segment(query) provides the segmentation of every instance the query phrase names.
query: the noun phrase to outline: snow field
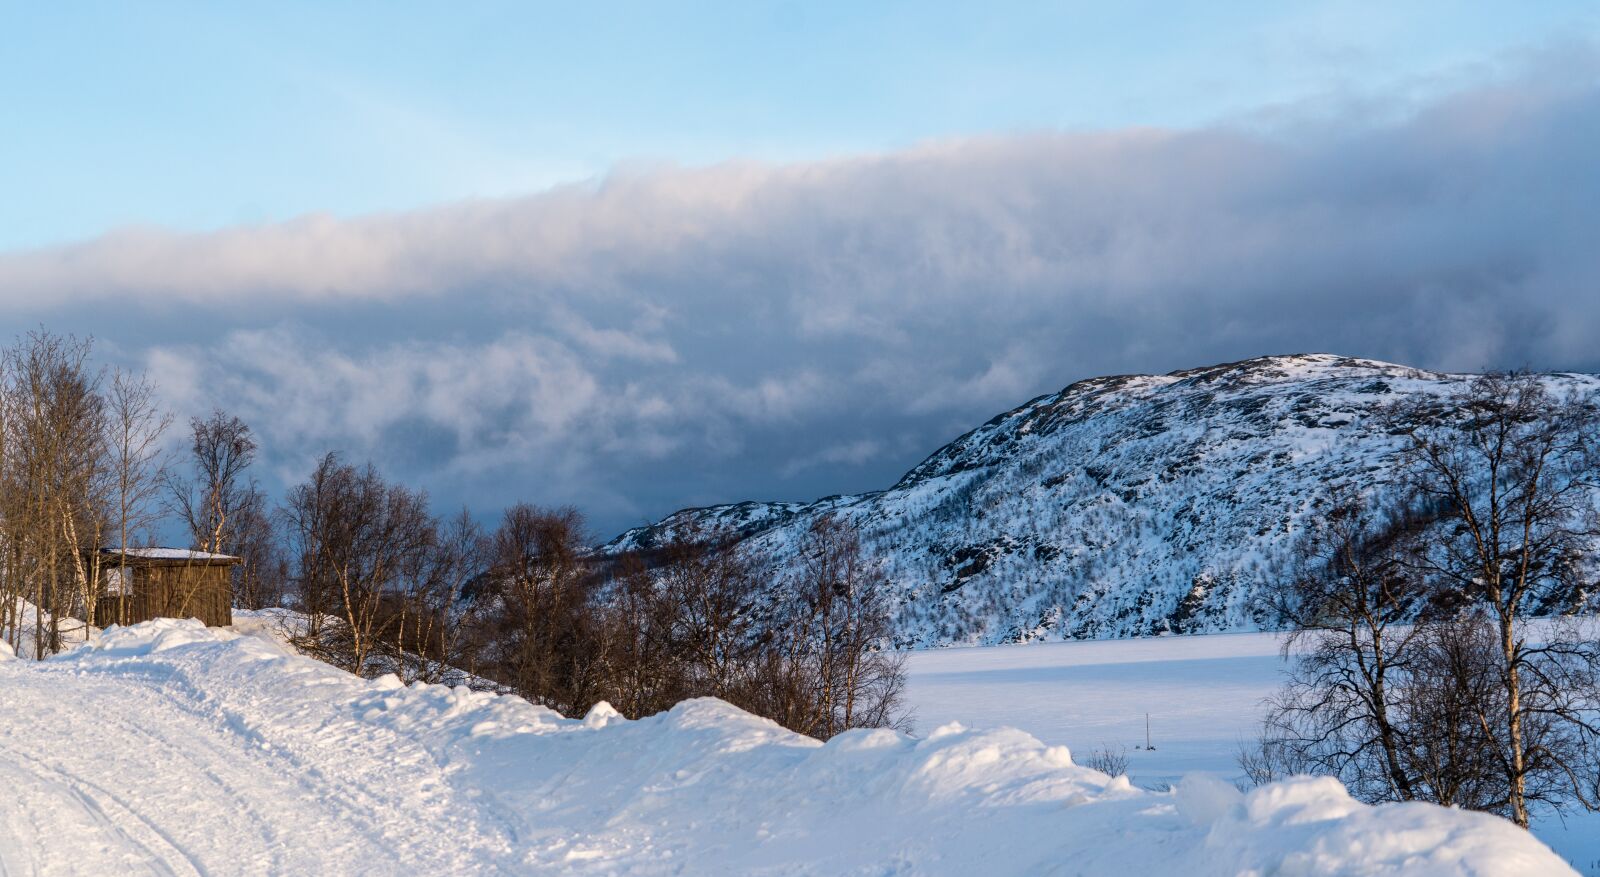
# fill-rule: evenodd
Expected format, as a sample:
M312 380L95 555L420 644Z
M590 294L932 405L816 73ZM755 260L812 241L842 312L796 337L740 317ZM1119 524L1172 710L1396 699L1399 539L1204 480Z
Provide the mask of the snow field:
M404 686L392 677L368 682L291 653L267 640L174 620L107 630L97 642L46 662L0 662L0 874L856 874L1422 874L1571 874L1551 851L1501 819L1419 805L1372 808L1353 802L1336 782L1306 778L1243 794L1204 775L1183 780L1174 793L1153 793L1073 763L1068 751L1015 729L973 730L948 722L915 739L889 731L853 731L823 745L714 700L692 700L656 717L626 722L602 704L582 720L566 719L518 698L436 686Z
M1269 632L943 649L913 652L908 661L907 699L915 707L918 727L929 727L958 718L977 727L1016 727L1044 740L1070 745L1081 762L1095 748L1107 747L1124 753L1133 785L1153 789L1177 783L1180 801L1202 774L1214 777L1226 788L1244 778L1236 762L1240 742L1255 738L1262 712L1261 702L1283 682L1282 637ZM1570 815L1565 821L1548 812L1536 820L1533 832L1582 873L1600 875L1600 819L1591 814ZM1144 750L1146 713L1151 721L1153 750Z

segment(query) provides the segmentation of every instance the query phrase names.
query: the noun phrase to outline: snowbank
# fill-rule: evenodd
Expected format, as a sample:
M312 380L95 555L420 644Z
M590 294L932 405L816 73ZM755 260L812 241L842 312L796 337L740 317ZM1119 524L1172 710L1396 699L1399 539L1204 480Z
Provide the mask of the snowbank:
M972 731L951 723L918 740L889 731L851 732L822 745L714 700L694 700L643 721L626 721L602 704L583 719L568 719L517 698L442 686L403 686L393 677L365 682L250 636L166 620L106 631L96 642L43 663L0 662L0 684L10 708L0 713L0 784L18 793L0 800L0 872L86 873L168 869L179 873L1012 874L1440 874L1508 875L1573 873L1538 841L1501 819L1422 805L1367 808L1328 780L1301 779L1242 794L1203 776L1186 779L1174 793L1151 793L1073 763L1067 750L1015 730Z
M291 641L305 630L306 616L293 610L275 608L253 610L234 608L232 612L232 624L227 628L233 632L258 638L287 654L299 654Z

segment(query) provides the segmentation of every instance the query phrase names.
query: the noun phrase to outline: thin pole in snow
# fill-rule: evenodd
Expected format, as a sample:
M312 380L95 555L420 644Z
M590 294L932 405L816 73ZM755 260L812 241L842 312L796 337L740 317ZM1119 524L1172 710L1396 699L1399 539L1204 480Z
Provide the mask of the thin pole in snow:
M1150 717L1148 711L1146 714L1146 750L1152 750L1150 730Z

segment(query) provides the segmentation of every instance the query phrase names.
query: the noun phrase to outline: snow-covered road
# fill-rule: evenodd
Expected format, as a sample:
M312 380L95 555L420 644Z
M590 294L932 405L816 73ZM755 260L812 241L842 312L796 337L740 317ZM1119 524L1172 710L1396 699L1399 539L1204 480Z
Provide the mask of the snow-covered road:
M887 731L851 732L822 745L713 700L691 701L655 717L629 723L601 706L583 720L569 720L517 698L440 687L364 681L261 641L184 622L164 621L106 632L98 644L42 663L0 658L0 875L153 874L503 874L1014 875L1183 874L1187 877L1249 873L1479 875L1571 874L1559 859L1526 834L1495 818L1420 805L1366 808L1329 780L1296 780L1242 795L1225 782L1184 780L1173 794L1155 794L1073 763L1065 747L1045 745L1023 731L927 727L917 740Z
M236 688L217 698L188 678L187 667L130 656L109 661L0 662L0 786L27 804L0 812L0 875L32 874L26 863L49 863L55 870L126 874L181 874L234 873L309 874L361 870L371 873L453 873L473 866L475 849L486 846L435 760L412 738L382 725L281 710L304 699ZM315 689L324 673L296 661L283 663L280 684Z

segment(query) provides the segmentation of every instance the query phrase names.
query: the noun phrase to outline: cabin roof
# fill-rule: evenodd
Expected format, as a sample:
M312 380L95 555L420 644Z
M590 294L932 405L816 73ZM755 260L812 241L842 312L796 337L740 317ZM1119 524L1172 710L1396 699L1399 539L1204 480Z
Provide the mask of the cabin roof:
M124 565L175 566L229 566L240 563L242 559L236 556L188 549L158 547L136 548L120 548L109 547L101 549L101 554L115 557L120 555Z

